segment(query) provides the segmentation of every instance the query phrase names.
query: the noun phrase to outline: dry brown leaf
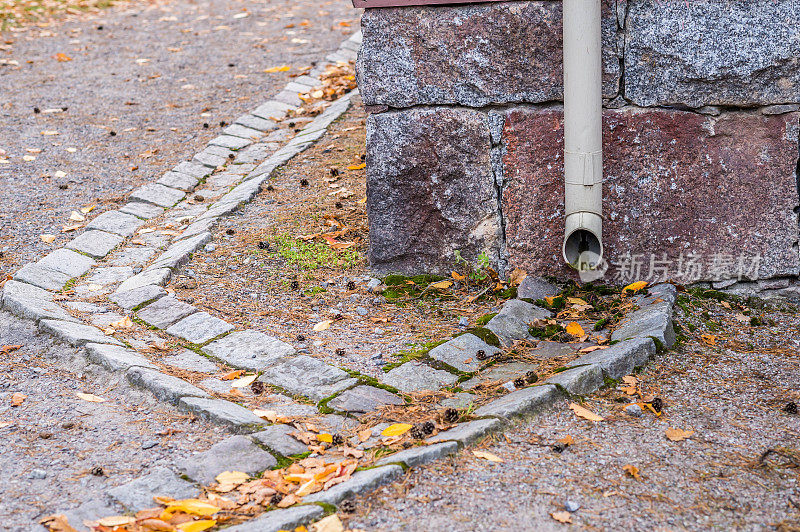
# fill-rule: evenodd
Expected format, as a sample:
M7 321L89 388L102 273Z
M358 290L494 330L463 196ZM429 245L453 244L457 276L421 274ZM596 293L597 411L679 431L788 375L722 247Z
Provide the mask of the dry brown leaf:
M231 383L231 388L243 388L251 385L255 381L258 376L257 374L251 374L253 375L248 375L235 379Z
M319 332L327 330L333 322L335 320L325 320L321 322L320 322L315 325L314 325L313 329L315 332Z
M603 421L604 418L575 403L570 403L569 408L579 417L592 421L596 422Z
M337 514L332 514L311 525L311 532L344 532L344 526Z
M125 526L131 524L136 523L136 518L129 516L112 516L110 517L105 517L97 521L97 524L102 526L109 527Z
M700 336L703 342L710 346L713 346L717 344L717 335L705 334Z
M566 524L571 524L572 522L571 514L566 511L560 511L556 512L553 512L550 514L553 519L561 523Z
M81 399L90 402L102 403L107 401L106 399L91 393L82 393L78 392L80 393L76 393L76 396Z
M61 514L56 515L52 515L45 517L38 522L48 528L50 532L78 532L76 529L69 525L68 521L65 515Z
M279 508L286 508L302 501L300 498L294 494L289 494L282 499L276 506Z
M476 450L472 450L472 454L478 458L482 458L489 461L499 463L503 463L504 461L503 459L492 453L486 451Z
M670 427L665 432L666 437L671 441L676 442L682 441L687 439L693 435L695 431L688 431Z
M736 320L742 323L750 323L751 319L747 316L741 313L737 313L734 317Z
M0 354L8 354L12 352L16 351L22 348L24 346L20 345L3 345L0 349Z
M622 467L623 471L624 471L630 476L637 480L641 480L641 476L640 475L639 470L636 466L629 464Z
M527 276L527 272L521 269L517 268L510 273L508 280L508 284L511 286L517 286L521 284Z
M55 240L57 236L50 234L42 234L41 236L40 234L40 239L44 242L48 244L52 244Z
M10 401L11 407L18 407L27 399L27 395L20 392L16 392L11 395Z
M369 440L372 435L372 429L365 429L358 432L358 437L360 442L364 442L368 440Z
M595 346L590 346L579 350L579 353L590 353L599 350L607 349L610 346L603 346L597 345Z
M253 413L258 416L268 420L272 423L290 423L291 419L285 416L283 416L272 410L254 409Z
M453 284L453 282L448 280L443 280L445 281L440 281L429 285L431 288L438 289L442 290L450 288Z
M116 321L109 324L109 326L115 329L130 329L134 327L134 323L129 316L126 316L121 319Z

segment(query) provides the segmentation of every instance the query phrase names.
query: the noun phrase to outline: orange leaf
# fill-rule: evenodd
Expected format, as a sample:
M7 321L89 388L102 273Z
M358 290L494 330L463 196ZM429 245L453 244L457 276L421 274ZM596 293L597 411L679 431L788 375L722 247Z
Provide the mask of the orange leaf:
M587 420L599 422L599 421L603 421L604 418L575 403L570 403L569 407L577 416Z
M639 470L636 466L629 464L622 467L622 468L626 473L632 477L637 480L641 480L641 476L640 475Z
M1 347L0 348L0 354L7 354L17 350L23 347L22 345L5 345Z
M225 381L229 380L233 380L238 378L242 376L245 372L244 370L235 370L221 377L221 380Z
M672 428L668 428L665 433L666 437L671 441L676 442L682 441L687 439L693 435L695 431L687 431L680 429Z
M360 170L365 168L366 167L366 163L360 163L362 164L348 166L347 169L350 170Z
M710 346L712 346L716 345L717 341L717 336L715 335L705 334L700 337L703 341L703 342Z
M558 440L557 439L557 443L567 446L572 445L574 442L574 438L570 435L568 435L564 437Z
M569 512L565 511L559 511L557 512L553 512L550 514L553 519L561 523L567 524L571 524L572 522L571 516Z
M53 56L58 62L67 62L72 60L72 58L63 53L58 53Z
M11 406L13 407L17 407L21 405L27 398L27 395L24 394L19 392L15 392L11 397L10 402L11 400Z
M581 337L585 335L583 328L576 322L572 322L567 325L566 330L567 333L575 337Z

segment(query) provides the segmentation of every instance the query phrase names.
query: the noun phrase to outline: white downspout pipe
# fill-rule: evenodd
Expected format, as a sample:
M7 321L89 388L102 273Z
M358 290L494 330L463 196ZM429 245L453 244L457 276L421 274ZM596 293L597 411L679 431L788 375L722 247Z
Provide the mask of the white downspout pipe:
M602 184L603 176L602 153L602 92L601 35L601 0L563 0L564 105L565 231L563 254L565 261L580 271L593 270L600 266L603 254L602 237Z

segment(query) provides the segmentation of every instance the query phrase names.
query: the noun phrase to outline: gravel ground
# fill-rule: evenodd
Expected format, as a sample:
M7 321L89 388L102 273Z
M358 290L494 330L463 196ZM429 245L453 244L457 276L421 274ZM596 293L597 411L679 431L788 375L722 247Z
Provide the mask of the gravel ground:
M660 356L639 375L644 393L662 398L665 404L661 419L648 412L638 419L625 414L615 399L625 397L620 391L606 390L586 397L586 406L606 418L597 424L577 418L567 407L567 401L485 444L486 450L506 460L501 464L474 457L469 449L452 458L411 472L402 481L384 488L369 497L360 499L347 526L369 530L555 530L567 528L549 515L564 510L568 500L581 506L570 517L575 526L589 530L798 530L800 526L800 488L797 481L800 462L800 416L782 411L788 401L798 401L800 381L797 333L800 317L792 313L770 311L763 317L776 320L775 326L751 327L736 319L738 308L728 309L714 301L693 301L689 316L679 320L684 329L696 328L685 346ZM687 441L671 442L664 435L669 427L696 431ZM759 456L768 449L781 449L796 462L773 456L759 466ZM576 442L561 453L553 452L552 445L569 434ZM638 468L641 479L637 481L621 468L629 464ZM716 337L700 340L702 333Z
M132 3L80 22L74 21L0 34L0 59L17 61L19 66L0 64L0 147L9 163L0 165L0 249L8 248L0 259L0 274L6 274L68 241L72 235L59 232L73 209L98 202L102 208L113 208L135 186L150 180L197 152L221 130L220 121L228 122L267 100L289 80L290 72L264 73L265 69L288 64L295 72L330 53L357 27L358 13L347 0L322 3L305 0L227 0L179 2ZM38 239L44 232L59 236L51 245ZM48 114L44 111L67 107L65 112ZM59 61L56 54L64 54L70 61ZM59 135L42 135L46 130Z

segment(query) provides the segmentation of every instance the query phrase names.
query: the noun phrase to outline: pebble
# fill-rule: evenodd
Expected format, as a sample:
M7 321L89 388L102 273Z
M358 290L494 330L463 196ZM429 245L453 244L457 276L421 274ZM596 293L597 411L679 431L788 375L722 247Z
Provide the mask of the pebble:
M642 417L643 412L640 406L636 404L629 404L624 409L626 413L633 417Z
M47 476L47 472L43 470L39 469L33 469L29 475L29 478L34 479L45 479Z
M204 246L204 250L209 253L215 251L216 247L216 245L214 244L207 244Z
M382 353L377 353L373 355L372 354L371 359L375 360L380 359L384 356L383 355Z
M154 447L158 445L158 442L154 440L147 440L149 441L145 441L142 445L142 449L149 449Z
M458 325L465 328L469 326L469 323L468 318L464 317L460 317L462 318L459 318Z
M378 335L380 335L384 334L385 331L381 328L377 327L374 329L374 333Z
M132 270L134 274L138 274L142 272L143 270L144 269L140 266L137 266L132 269Z
M358 307L357 306L356 311L360 316L366 316L369 312L366 308L362 307Z
M578 502L570 500L567 500L564 505L566 511L573 513L579 510L581 506Z
M381 281L378 279L373 278L368 281L367 286L368 291L373 292L379 285L380 287Z

